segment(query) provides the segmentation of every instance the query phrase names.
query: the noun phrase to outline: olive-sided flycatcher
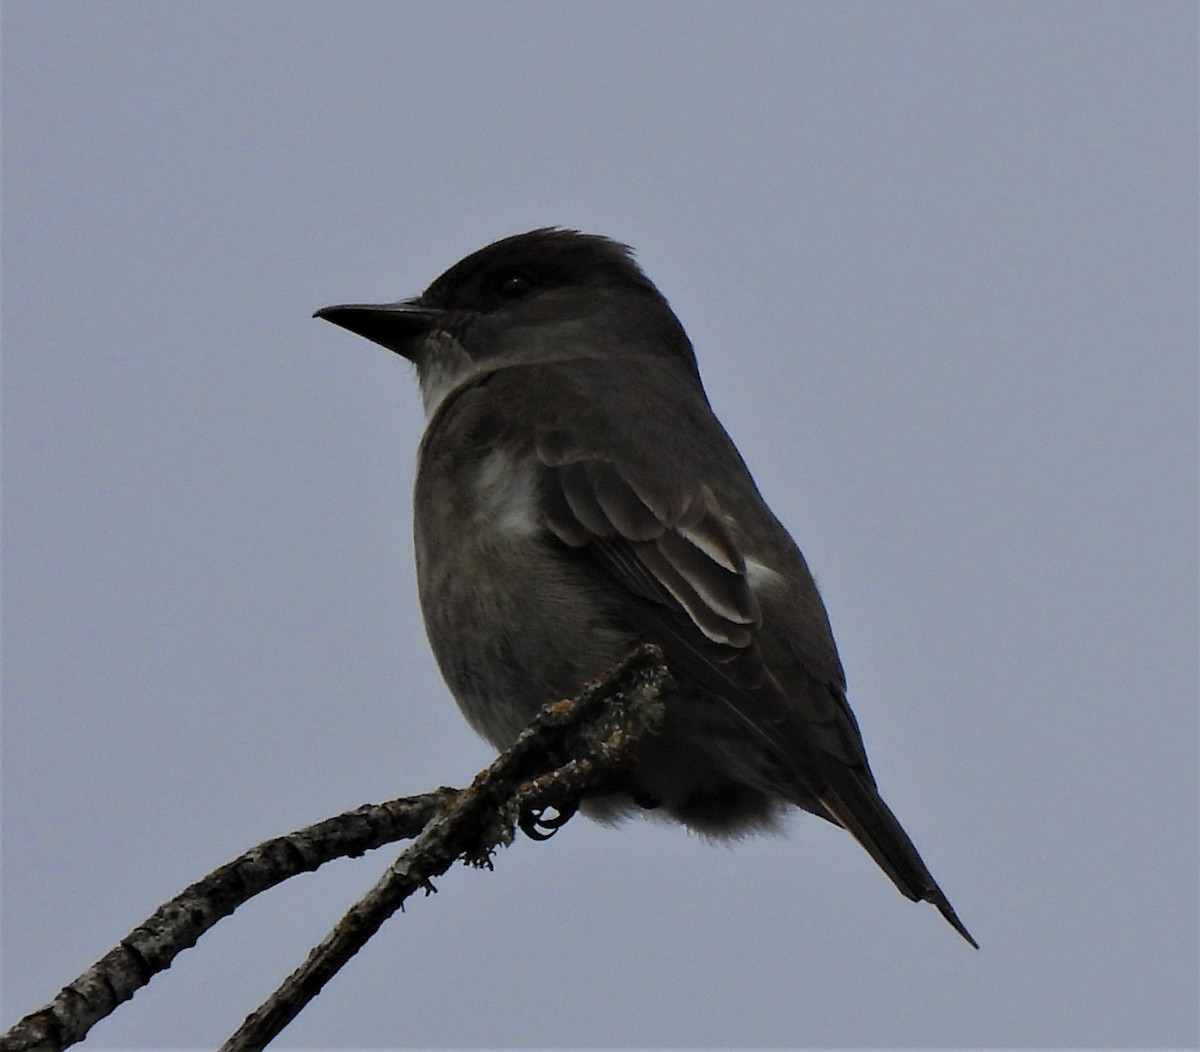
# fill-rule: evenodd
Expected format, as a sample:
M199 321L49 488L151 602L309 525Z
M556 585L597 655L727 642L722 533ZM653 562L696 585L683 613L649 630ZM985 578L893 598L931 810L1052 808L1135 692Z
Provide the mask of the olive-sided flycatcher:
M416 298L390 304L329 306L316 315L382 345L415 364L427 416L415 492L415 550L420 599L428 634L443 675L469 723L499 749L509 746L543 703L572 695L643 641L661 647L681 689L668 703L663 730L644 745L629 793L591 802L586 810L603 819L646 807L708 835L735 835L771 826L789 804L845 827L908 898L932 902L963 937L976 945L875 785L823 603L802 554L762 498L742 458L708 404L690 341L671 308L621 243L568 230L543 229L499 240L456 263Z

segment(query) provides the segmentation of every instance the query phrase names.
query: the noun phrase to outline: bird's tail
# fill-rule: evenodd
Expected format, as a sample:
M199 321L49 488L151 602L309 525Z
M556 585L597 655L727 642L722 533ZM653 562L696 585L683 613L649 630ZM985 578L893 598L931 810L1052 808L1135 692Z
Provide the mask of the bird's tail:
M853 772L847 771L836 786L831 785L818 795L831 816L856 839L905 896L914 901L926 901L932 903L952 927L977 950L979 945L958 917L951 904L934 879L908 835L873 785Z

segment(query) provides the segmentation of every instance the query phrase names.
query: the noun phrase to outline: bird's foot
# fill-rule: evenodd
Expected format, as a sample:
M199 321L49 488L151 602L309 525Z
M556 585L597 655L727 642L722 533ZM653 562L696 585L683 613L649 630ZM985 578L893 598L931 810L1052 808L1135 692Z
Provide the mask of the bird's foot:
M518 827L531 839L542 841L549 839L574 816L577 810L575 806L567 808L548 807L544 808L531 808L523 812L518 820ZM553 812L550 816L546 812Z

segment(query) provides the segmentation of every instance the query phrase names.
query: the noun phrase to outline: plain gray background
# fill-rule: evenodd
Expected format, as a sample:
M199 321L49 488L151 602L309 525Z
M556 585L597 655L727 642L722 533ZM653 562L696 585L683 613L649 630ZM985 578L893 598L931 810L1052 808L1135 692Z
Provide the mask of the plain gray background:
M518 842L490 873L456 870L390 924L287 1033L283 1046L1187 1046L1197 1041L1196 12L1193 3L351 4L7 2L4 6L4 392L3 1023L41 1004L171 894L257 841L369 801L465 781L490 759L441 686L420 626L411 566L410 487L422 412L404 362L309 315L323 304L413 295L453 261L499 236L554 223L627 240L690 330L713 403L820 578L881 787L984 949L972 952L929 907L908 904L845 833L798 814L786 836L717 847L646 820L610 830L577 820L547 845ZM94 1047L213 1047L272 989L387 863L388 851L297 880L238 912L92 1034Z

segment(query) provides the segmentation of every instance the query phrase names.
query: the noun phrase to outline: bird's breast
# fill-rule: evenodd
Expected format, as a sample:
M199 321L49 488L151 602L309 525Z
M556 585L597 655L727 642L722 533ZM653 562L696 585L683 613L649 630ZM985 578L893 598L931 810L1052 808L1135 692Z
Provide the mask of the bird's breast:
M418 476L415 538L421 607L434 654L460 707L474 727L499 748L509 744L543 703L576 693L588 679L617 662L635 641L614 619L606 596L599 594L577 555L556 541L542 523L539 511L538 464L501 447L473 457L449 457L422 464Z

